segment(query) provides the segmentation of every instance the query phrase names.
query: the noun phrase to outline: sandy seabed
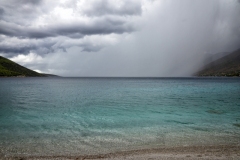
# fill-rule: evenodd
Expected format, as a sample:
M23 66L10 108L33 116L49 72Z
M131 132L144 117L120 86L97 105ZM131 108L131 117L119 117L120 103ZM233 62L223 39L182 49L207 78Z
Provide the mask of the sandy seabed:
M0 159L13 160L45 160L49 159L58 160L78 160L91 159L112 160L110 159L116 160L120 160L124 159L129 160L186 160L202 159L205 160L240 160L240 145L220 145L216 146L188 146L180 147L162 148L148 149L138 150L124 151L112 153L105 154L91 155L82 155L79 152L79 156L74 155L74 156L70 155L42 156L30 156L32 155L24 156L14 156L16 157L0 155Z

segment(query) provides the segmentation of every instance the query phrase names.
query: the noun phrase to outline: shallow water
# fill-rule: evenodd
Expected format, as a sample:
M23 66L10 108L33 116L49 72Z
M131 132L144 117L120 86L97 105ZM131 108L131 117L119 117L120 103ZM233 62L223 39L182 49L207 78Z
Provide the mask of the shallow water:
M0 153L6 155L40 155L93 154L136 149L163 147L201 145L240 144L240 78L0 78Z

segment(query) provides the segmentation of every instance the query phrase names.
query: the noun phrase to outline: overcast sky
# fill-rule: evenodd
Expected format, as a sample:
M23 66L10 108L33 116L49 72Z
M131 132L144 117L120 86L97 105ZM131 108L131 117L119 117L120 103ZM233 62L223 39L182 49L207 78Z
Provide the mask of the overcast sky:
M194 73L201 65L206 54L222 52L230 52L240 48L240 0L77 0L0 0L0 55L4 56L20 64L36 71L64 76L158 76L188 76Z

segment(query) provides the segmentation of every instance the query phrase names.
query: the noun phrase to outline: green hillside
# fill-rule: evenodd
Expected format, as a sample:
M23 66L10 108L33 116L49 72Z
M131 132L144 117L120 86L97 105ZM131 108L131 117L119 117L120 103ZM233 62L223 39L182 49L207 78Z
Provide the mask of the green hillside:
M240 49L237 50L219 59L212 62L207 65L200 71L195 75L200 76L240 76Z
M1 56L0 57L0 77L10 77L15 76L32 77L45 77L45 75L38 73L22 66L8 59Z

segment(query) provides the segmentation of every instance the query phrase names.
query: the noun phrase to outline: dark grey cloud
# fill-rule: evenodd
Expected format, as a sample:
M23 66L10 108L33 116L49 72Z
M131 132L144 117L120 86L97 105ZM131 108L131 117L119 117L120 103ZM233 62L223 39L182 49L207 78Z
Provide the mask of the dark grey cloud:
M38 47L34 46L22 46L16 47L12 48L14 47L0 46L0 52L7 53L15 53L13 54L18 53L22 53L24 54L29 53L30 50L34 50Z
M26 38L41 38L52 37L55 35L49 31L44 31L44 30L25 27L12 23L8 23L4 21L0 21L0 34L11 37Z
M4 13L4 9L0 7L0 17L1 19L1 15L2 17Z
M141 7L141 3L137 3L133 1L122 1L122 3L118 4L117 3L114 7L113 4L117 2L116 1L106 0L98 0L100 1L95 1L91 6L84 9L85 13L90 16L102 16L111 14L114 15L122 15L126 16L131 15L141 15L142 11Z
M42 0L18 0L18 2L16 3L23 4L28 4L37 5L41 4Z
M109 34L114 33L121 34L127 32L132 32L136 30L134 27L122 20L113 20L108 18L104 18L99 20L93 21L93 23L89 25L87 24L79 23L81 24L74 24L66 25L54 26L50 28L50 32L57 34L55 35L68 36L73 34L88 35Z
M98 46L88 45L83 45L82 48L83 46L83 50L81 51L90 52L96 52L101 50L102 48L102 46Z
M4 15L2 18L2 20L9 22L15 23L23 25L30 25L33 19L38 17L39 15L45 11L47 14L47 12L48 11L41 7L42 1L42 0L2 0L0 3L1 8L4 9Z
M73 24L59 24L50 26L42 27L35 28L31 27L20 26L13 23L9 23L2 21L0 21L0 34L12 37L27 38L37 38L35 39L42 38L61 36L64 36L71 37L75 35L79 35L81 37L86 35L107 34L115 33L120 34L127 32L131 32L136 31L134 27L121 20L112 20L108 18L104 19L94 21L92 24L77 23Z
M0 53L7 53L7 57L9 57L13 56L17 54L29 54L31 50L33 52L41 55L49 53L54 51L54 49L53 47L56 42L51 40L45 41L39 41L25 40L26 41L22 43L21 40L16 42L16 38L15 40L9 39L9 42L7 43L2 43L5 41L1 40L0 41ZM61 47L59 47L59 49L64 49Z
M66 37L76 39L80 39L85 36L98 35L106 35L114 33L115 34L132 33L130 32L136 31L134 27L121 20L113 20L109 18L105 18L103 19L94 21L92 24L80 24L82 23L76 24L59 24L57 25L39 28L24 27L19 25L3 22L0 23L0 34L9 37L17 37L20 41L25 39L29 39L29 42L32 39L42 39L44 44L38 45L40 44L35 44L31 46L28 44L22 44L14 46L11 45L9 46L0 45L0 52L10 53L14 53L19 54L17 53L27 54L32 50L36 50L41 47L46 48L48 51L41 54L52 52L51 51L58 48L53 47L54 43L58 44L59 38ZM80 43L81 44L72 44L77 46L81 46L83 51L94 52L98 51L103 48L103 46L87 44L88 45ZM54 40L50 42L44 40L52 37L57 38ZM71 45L66 46L57 46L66 51L66 47L71 47Z

